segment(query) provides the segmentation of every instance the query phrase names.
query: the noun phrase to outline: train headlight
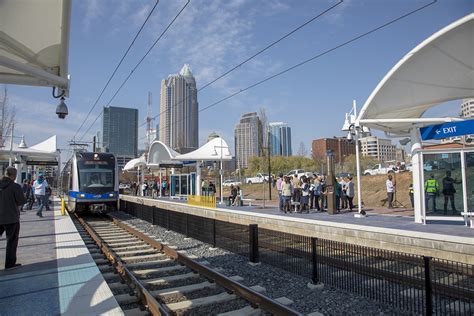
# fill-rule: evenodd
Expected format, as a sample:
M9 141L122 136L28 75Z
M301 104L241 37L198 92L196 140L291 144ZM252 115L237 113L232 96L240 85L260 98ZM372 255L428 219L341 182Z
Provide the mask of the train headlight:
M85 194L79 194L80 199L81 198L84 198L85 196Z
M110 193L109 196L110 197L112 198L116 195L114 193Z

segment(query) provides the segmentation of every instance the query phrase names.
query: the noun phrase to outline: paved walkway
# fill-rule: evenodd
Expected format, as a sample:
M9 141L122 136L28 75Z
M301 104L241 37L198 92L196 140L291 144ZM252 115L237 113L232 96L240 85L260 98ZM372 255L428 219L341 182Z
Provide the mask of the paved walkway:
M21 213L20 240L18 250L18 261L23 266L15 270L3 271L6 245L5 235L0 238L0 279L0 315L96 315L100 314L113 315L123 315L121 310L84 244L69 216L61 216L59 211L43 211L43 219L35 216L36 210Z

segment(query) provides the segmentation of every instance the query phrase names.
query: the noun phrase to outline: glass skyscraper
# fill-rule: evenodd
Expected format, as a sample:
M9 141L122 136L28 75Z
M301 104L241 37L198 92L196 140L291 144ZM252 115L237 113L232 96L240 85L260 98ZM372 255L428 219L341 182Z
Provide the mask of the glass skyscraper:
M166 79L162 80L161 87L160 112L160 121L159 140L180 153L186 153L197 149L199 144L197 89L195 79L188 64L185 64L179 74L171 75Z
M237 166L239 169L248 167L249 158L253 156L260 156L262 142L262 124L256 112L244 113L235 128L235 150Z
M271 153L272 156L291 156L292 154L291 132L291 128L289 127L287 123L279 122L271 122L268 127L269 131L269 138Z
M103 111L102 128L102 148L118 157L122 157L133 158L137 157L138 145L138 109L117 107L109 106L111 107L104 107Z

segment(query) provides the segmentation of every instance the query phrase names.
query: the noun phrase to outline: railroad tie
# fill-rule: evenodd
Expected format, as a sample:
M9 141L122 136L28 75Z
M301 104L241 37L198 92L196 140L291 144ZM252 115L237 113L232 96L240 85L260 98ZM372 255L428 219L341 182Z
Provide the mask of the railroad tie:
M199 273L192 272L184 274L169 276L159 278L144 280L142 281L150 285L155 285L172 282L175 281L183 280L191 278L198 278L200 277Z
M169 263L175 261L173 260L165 257L165 259L158 260L154 260L142 262L132 263L126 263L126 267L130 269L133 269L143 267L147 267L155 265L160 265Z
M183 294L183 295L189 292L191 292L208 288L213 288L217 286L215 285L217 284L206 281L205 282L199 283L183 286L178 287L159 290L151 291L150 293L154 296L158 296L163 297L172 295Z
M262 315L263 313L264 312L260 309L253 308L251 305L235 310L223 313L217 314L217 316L253 316Z
M148 249L127 250L119 251L115 251L115 253L119 256L124 259L126 259L129 257L133 257L130 255L135 255L138 253L142 254L146 254L157 253L157 250L153 248L148 247Z
M115 295L114 297L119 305L126 305L136 303L138 302L138 298L134 295L131 295L127 293L125 294Z
M142 276L142 275L146 275L154 273L162 273L175 271L187 269L187 267L182 265L171 265L173 266L168 266L160 268L156 268L137 270L133 270L133 272L134 274Z
M233 294L229 294L225 292L215 295L191 300L187 300L175 303L165 304L171 311L188 310L188 309L213 304L217 304L222 303L236 299L237 299L237 296Z
M133 261L153 260L158 259L162 259L167 257L163 254L157 253L154 254L146 255L133 256L124 258L122 258L126 263L130 263Z
M127 316L139 316L150 315L150 313L146 310L140 310L140 308L132 308L134 309L123 310L124 315Z

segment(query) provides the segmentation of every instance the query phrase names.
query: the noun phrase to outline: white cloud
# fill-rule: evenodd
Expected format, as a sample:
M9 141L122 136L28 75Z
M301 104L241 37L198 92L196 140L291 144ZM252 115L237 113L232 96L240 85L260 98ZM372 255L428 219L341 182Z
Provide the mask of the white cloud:
M85 3L85 12L83 20L84 27L87 31L88 30L90 29L91 25L94 21L95 20L102 15L102 12L101 1L97 0L87 0L83 3Z

